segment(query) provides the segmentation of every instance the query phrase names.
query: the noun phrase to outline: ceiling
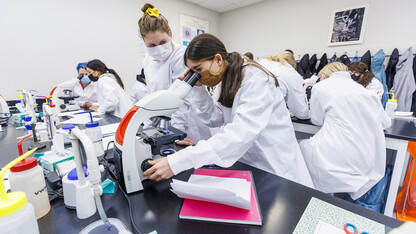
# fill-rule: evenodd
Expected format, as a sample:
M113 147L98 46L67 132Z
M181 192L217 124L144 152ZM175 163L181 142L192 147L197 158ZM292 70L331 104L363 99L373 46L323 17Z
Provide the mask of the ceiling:
M222 13L235 9L246 6L254 4L265 0L185 0L185 1L197 4L197 5Z

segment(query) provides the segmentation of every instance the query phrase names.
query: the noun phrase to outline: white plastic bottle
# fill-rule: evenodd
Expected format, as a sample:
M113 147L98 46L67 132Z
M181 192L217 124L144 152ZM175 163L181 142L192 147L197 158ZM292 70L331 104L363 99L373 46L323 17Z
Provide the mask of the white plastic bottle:
M13 192L18 191L25 192L28 202L32 204L34 208L37 220L48 213L50 209L50 205L48 193L44 177L43 170L37 163L37 159L33 157L28 158L23 160L12 167L10 169L11 172L9 176L10 187Z
M0 233L18 233L39 234L39 230L33 206L27 202L26 196L24 192L16 192L6 193L3 182L3 177L5 172L15 164L35 151L36 150L32 150L16 159L4 167L0 172L0 196L1 194L0 203Z
M397 101L398 100L394 99L394 93L387 92L389 93L387 94L392 94L392 99L388 99L388 103L387 101L385 111L388 116L392 119L394 119L396 110L397 108Z
M95 150L97 158L104 155L104 150L102 140L102 133L101 128L99 125L98 121L93 121L91 112L89 112L91 120L91 122L86 124L85 134L92 140Z

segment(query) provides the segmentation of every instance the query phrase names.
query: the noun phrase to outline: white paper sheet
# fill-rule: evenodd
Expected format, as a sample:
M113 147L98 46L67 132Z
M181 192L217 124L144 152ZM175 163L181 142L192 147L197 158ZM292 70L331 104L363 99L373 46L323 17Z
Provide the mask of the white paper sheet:
M80 113L85 111L83 110L78 110L76 111L72 111L59 113L58 116L61 117L67 116L72 118L75 117L84 115L88 115L89 117L89 113L77 114L75 113ZM98 116L103 114L105 113L95 112L91 112L92 116Z
M112 124L101 126L101 128L103 136L106 136L115 135L116 132L119 125L119 123L116 123Z
M172 190L170 190L180 197L185 198L218 203L232 206L248 210L250 209L251 186L251 182L246 181L245 179L227 178L211 176L197 175L193 174L190 178L188 182L181 181L173 179L171 184Z
M345 234L345 231L337 228L325 222L321 221L320 220L314 232L314 234Z
M90 122L90 116L82 115L80 116L78 116L62 122L60 123L64 125L67 124L85 124ZM102 119L103 118L93 117L93 121L97 121Z

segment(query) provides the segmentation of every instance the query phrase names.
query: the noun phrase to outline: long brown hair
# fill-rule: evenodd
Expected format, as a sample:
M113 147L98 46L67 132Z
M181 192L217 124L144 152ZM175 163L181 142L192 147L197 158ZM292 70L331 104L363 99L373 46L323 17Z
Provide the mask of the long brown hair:
M256 62L252 61L248 61L244 66L244 61L239 53L236 52L228 53L223 43L218 38L213 35L208 33L204 33L197 36L191 41L186 50L184 56L185 65L188 59L194 61L209 60L213 60L216 54L220 54L222 58L228 65L222 77L220 97L218 101L225 107L232 107L235 95L237 94L243 80L242 71L246 66L254 66L265 72L269 76L274 78L276 87L279 86L277 79L273 74Z
M115 71L115 70L107 68L107 66L101 61L97 59L95 59L90 61L89 61L86 66L92 70L100 72L101 74L110 73L114 75L116 79L116 82L120 85L122 89L124 89L124 85L120 77Z
M360 77L357 81L357 82L365 87L367 87L373 78L375 77L373 73L369 71L367 66L365 63L359 62L354 62L348 66L349 70L353 72L357 72L363 75L364 76L360 76Z
M169 35L171 35L171 30L169 26L168 21L163 15L159 13L159 16L152 16L146 13L147 9L149 8L153 9L154 7L151 3L146 3L141 9L141 11L145 14L139 19L138 24L140 32L142 38L144 38L147 33L152 32L159 30L163 32L165 32Z

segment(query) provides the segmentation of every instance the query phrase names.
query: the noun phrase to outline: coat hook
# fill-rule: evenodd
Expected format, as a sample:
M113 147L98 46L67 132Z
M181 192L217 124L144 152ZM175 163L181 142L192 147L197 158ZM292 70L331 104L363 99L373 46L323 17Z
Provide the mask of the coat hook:
M358 51L356 51L356 56L358 56Z

